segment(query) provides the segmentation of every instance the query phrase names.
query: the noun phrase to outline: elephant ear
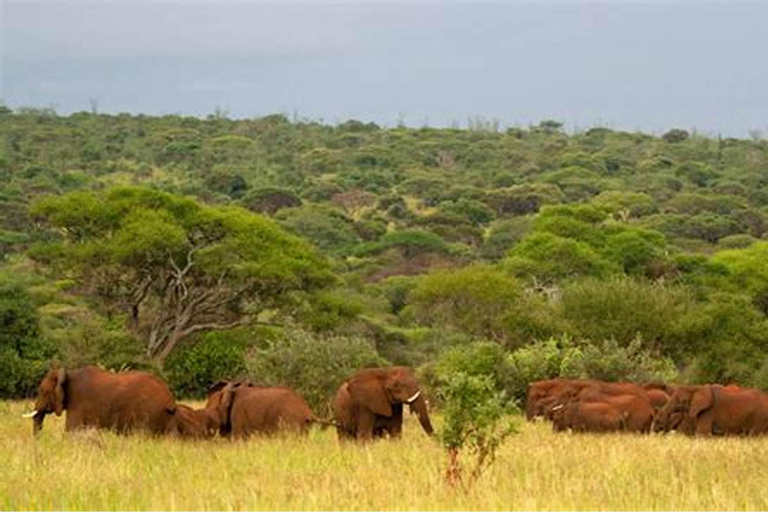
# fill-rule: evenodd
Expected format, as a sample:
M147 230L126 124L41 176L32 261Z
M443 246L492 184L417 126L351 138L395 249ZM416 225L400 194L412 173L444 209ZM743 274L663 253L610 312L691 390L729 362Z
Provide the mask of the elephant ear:
M64 368L60 368L57 373L56 380L56 386L54 392L54 411L57 416L61 416L63 412L64 408L64 402L65 396L63 387L66 380L66 372Z
M711 386L703 386L693 393L691 403L689 409L689 415L691 418L695 418L700 414L713 406L713 392Z
M354 401L366 407L378 415L390 417L394 414L383 383L380 379L373 375L369 374L363 374L350 379L347 384L348 390Z

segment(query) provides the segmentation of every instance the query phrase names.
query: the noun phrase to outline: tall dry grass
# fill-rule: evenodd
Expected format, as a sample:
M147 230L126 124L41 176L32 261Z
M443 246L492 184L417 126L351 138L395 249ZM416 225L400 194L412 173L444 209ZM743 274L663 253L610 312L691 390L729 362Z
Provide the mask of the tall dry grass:
M30 421L19 416L29 404L0 401L0 508L7 509L293 509L389 510L482 509L571 510L768 509L768 439L691 439L675 435L554 435L546 424L521 424L521 433L507 440L492 468L468 491L450 488L443 481L445 457L438 443L425 437L414 418L406 418L404 438L400 442L380 441L364 446L338 443L332 430L314 431L306 438L253 439L245 442L211 441L185 441L137 436L122 437L102 432L63 433L63 419L48 416L42 436L33 440Z

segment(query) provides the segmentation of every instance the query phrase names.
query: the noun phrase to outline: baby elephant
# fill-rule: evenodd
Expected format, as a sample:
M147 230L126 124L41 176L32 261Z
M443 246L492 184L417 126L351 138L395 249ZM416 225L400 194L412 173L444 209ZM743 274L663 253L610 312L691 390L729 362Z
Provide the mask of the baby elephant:
M218 420L220 433L225 436L241 438L254 434L274 434L280 431L288 431L306 433L312 424L333 425L333 423L319 419L313 413L304 398L290 388L280 387L265 387L255 386L247 382L226 382L222 381L214 385L209 392L206 408Z
M214 437L218 432L221 427L218 413L214 408L194 409L186 405L178 404L169 427L169 433L177 435L183 438L205 438Z

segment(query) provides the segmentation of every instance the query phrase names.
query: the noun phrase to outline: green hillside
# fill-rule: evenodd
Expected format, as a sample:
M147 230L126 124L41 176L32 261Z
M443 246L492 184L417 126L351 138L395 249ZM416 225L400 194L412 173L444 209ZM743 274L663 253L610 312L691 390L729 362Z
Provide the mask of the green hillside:
M768 389L768 141L713 138L673 128L661 136L596 128L569 134L555 120L524 128L500 129L497 124L474 119L469 129L386 128L351 120L335 126L276 115L239 121L216 115L207 118L79 113L64 117L46 109L12 109L0 108L0 350L0 396L26 396L53 358L71 366L93 362L112 368L140 367L162 372L181 395L198 396L214 379L247 374L260 382L289 384L303 391L317 407L351 369L370 364L406 364L417 368L428 386L438 387L452 370L491 374L500 388L519 398L530 379L559 375L620 379L736 382Z

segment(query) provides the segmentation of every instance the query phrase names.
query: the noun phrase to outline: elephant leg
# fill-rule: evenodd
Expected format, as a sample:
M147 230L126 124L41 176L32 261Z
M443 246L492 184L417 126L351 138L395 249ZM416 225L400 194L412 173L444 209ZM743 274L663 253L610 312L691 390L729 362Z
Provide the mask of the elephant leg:
M699 416L696 421L696 434L701 435L713 435L713 416L710 412L706 412Z
M344 441L354 439L355 436L353 432L342 427L337 427L337 434L339 441Z
M375 415L369 411L360 411L357 424L357 439L366 440L370 440L373 438L375 422Z

